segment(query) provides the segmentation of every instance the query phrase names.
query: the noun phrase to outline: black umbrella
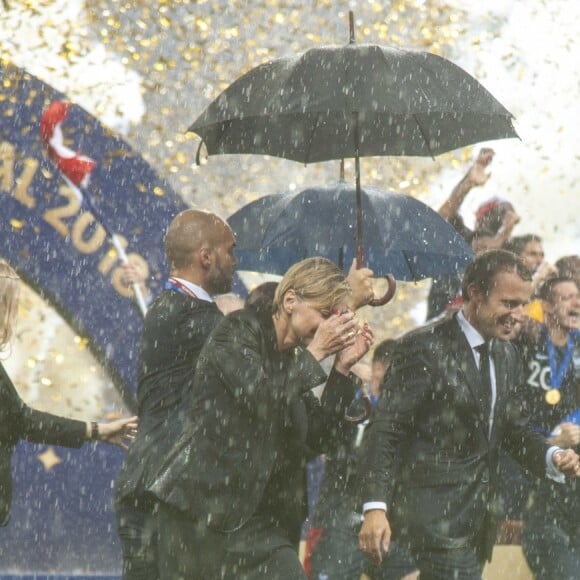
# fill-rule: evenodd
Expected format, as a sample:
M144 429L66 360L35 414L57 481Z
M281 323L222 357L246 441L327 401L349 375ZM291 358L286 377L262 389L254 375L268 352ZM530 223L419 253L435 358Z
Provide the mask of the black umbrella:
M297 261L312 256L323 256L347 268L356 256L357 244L354 217L356 210L354 187L343 183L328 186L309 188L299 192L265 196L243 207L227 219L236 235L239 269L282 274ZM461 272L473 257L471 250L454 228L427 205L410 196L365 187L361 192L364 234L363 239L368 266L378 275L393 274L397 279L408 281Z
M353 12L350 12L350 45L313 48L298 56L274 60L250 70L221 93L194 122L190 129L201 137L209 154L266 154L308 163L351 157L355 158L357 209L358 264L364 264L359 156L389 155L432 156L477 142L517 136L512 124L512 116L477 80L448 60L426 52L354 43Z

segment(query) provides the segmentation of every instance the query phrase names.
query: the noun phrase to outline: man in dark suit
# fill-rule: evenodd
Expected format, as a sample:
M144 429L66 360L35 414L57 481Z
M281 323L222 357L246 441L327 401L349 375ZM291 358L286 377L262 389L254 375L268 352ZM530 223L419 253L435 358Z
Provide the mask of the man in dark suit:
M494 250L479 255L465 272L462 284L464 307L455 316L411 334L400 343L384 388L391 396L381 400L366 439L361 488L365 515L359 538L360 548L378 563L388 548L391 532L389 521L393 524L394 538L411 548L421 572L421 579L480 580L483 561L490 558L496 532L494 509L500 446L538 477L563 477L562 472L574 476L580 471L577 455L572 451L550 446L542 436L530 428L513 391L522 380L522 365L517 351L509 342L515 327L524 320L523 308L531 294L530 274L520 259L510 252ZM397 459L399 472L394 482L393 468ZM392 498L387 520L386 497Z
M171 275L167 282L165 291L152 303L145 319L139 358L138 398L140 425L137 437L131 446L117 482L116 502L117 516L123 553L123 578L154 580L158 578L157 561L157 547L156 502L145 491L151 477L151 471L173 446L181 433L184 404L191 391L198 356L209 335L223 316L210 296L230 291L236 259L234 255L235 239L229 226L215 214L199 210L186 210L174 218L168 229L165 242L167 258Z

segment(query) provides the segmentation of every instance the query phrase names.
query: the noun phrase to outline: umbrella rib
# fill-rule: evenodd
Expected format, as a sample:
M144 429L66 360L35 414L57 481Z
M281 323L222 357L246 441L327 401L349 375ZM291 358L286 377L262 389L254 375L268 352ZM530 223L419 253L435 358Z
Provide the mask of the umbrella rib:
M416 114L412 114L412 116L416 124L417 125L426 145L433 160L435 160L435 156L430 146L428 137L420 123L418 119Z
M313 128L311 132L310 138L308 143L308 147L305 158L304 163L308 163L310 158L310 154L314 137L314 135L318 127L321 116L320 112L319 111L316 115L316 121Z
M415 275L415 271L413 267L412 268L413 259L412 257L408 257L407 252L403 250L402 249L401 253L407 265L408 271L409 271L411 275L411 279L414 279Z

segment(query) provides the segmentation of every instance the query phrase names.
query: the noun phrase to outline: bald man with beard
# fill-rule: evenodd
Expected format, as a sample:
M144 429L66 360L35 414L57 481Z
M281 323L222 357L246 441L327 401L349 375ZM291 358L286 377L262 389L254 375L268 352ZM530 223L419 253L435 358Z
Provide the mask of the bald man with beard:
M165 246L170 275L163 291L151 305L145 318L139 354L137 395L140 426L137 437L128 451L123 468L117 480L116 505L118 528L123 554L123 579L154 580L158 577L156 503L145 491L152 475L152 471L173 446L181 432L183 410L192 387L197 358L206 340L223 316L211 296L230 292L235 267L237 262L234 254L235 240L230 228L219 216L206 211L190 209L178 214L169 226L165 240Z

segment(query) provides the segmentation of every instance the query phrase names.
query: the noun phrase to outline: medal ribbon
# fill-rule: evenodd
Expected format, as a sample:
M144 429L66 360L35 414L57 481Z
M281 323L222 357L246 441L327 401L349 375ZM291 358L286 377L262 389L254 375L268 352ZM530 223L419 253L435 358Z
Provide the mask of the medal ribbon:
M165 289L175 291L191 297L197 299L196 295L191 289L186 286L180 281L174 277L170 277L165 285Z
M575 344L575 337L574 333L570 333L568 339L565 353L559 367L557 363L556 349L552 341L547 332L546 333L546 340L550 369L550 382L553 389L559 390L566 374L566 372L570 363Z

